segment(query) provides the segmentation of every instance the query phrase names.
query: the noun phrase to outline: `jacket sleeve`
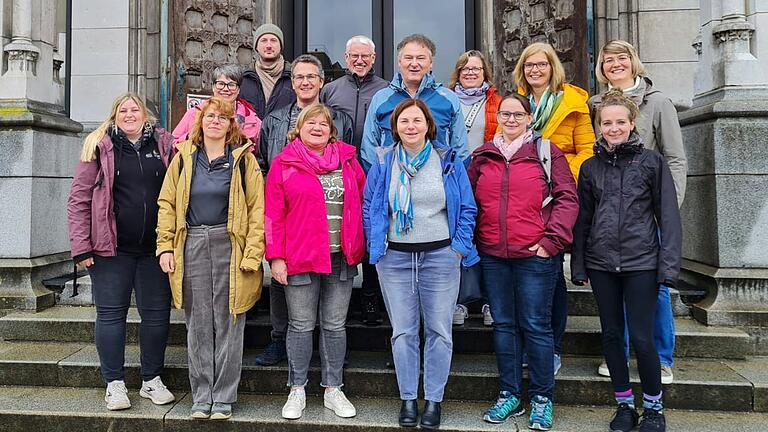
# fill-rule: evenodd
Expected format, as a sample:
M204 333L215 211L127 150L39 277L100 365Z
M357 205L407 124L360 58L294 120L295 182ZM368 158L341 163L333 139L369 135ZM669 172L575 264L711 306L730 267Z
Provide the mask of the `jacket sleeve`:
M99 171L99 164L96 160L89 162L78 162L68 198L67 213L71 254L75 262L91 257L93 250L91 235L93 192Z
M358 187L358 191L361 193L359 198L361 203L365 202L364 201L364 191L366 183L366 176L364 171L362 167L356 158L352 160L352 165L355 176L355 181Z
M269 261L278 258L286 259L286 229L287 209L285 198L284 186L282 176L282 166L278 157L272 168L268 173L265 194L265 222L264 227L266 247L266 259Z
M381 129L376 120L376 115L381 102L381 91L378 91L373 97L366 115L360 151L363 168L367 173L377 161L376 147L383 145L379 142L381 135Z
M576 151L576 155L570 160L569 165L574 178L577 182L581 165L594 154L593 149L596 139L590 116L588 113L574 112L572 115L576 116L576 123L573 132L573 137L574 147Z
M262 122L258 140L259 158L258 163L263 175L267 175L269 168L269 162L268 151L269 145L268 141L270 133L271 125L269 118L265 118Z
M353 138L353 131L352 120L350 116L346 113L340 110L335 110L337 111L333 111L338 118L339 121L336 124L338 130L337 132L340 140L346 143L351 143Z
M196 108L192 108L187 110L182 118L174 129L172 133L174 140L174 144L177 144L188 139L188 135L191 129L194 124L196 114L199 110Z
M669 99L665 98L660 105L660 109L656 111L657 118L653 119L654 125L654 132L659 151L665 158L673 177L678 205L680 207L684 199L686 187L687 175L687 161L678 117L676 109Z
M682 240L682 227L680 213L677 204L677 197L673 178L670 169L659 154L657 171L654 177L653 194L653 200L654 210L660 233L660 248L658 258L658 265L657 282L673 288L676 286L681 264Z
M156 255L159 256L165 252L174 252L174 242L177 229L176 222L176 200L178 184L180 176L179 169L179 165L182 155L178 152L169 165L158 198L158 221L156 230L157 234L157 244Z
M579 203L576 190L576 185L565 156L555 145L550 143L552 160L552 171L551 175L553 200L551 204L552 208L545 227L544 237L538 242L552 257L561 252L572 242L573 236L572 232L579 210Z
M245 182L248 186L245 191L246 202L248 218L248 230L246 238L246 243L243 254L243 258L240 264L240 269L247 269L252 271L256 271L261 267L265 252L264 215L264 186L263 177L254 155L249 152L244 155L246 163L245 176L246 174Z
M470 158L468 143L468 138L466 128L464 124L464 118L461 109L460 104L456 103L454 106L452 120L450 128L450 147L457 151L457 157L463 162L465 167L468 165Z
M477 208L472 189L465 167L462 163L455 163L454 166L460 201L460 208L458 216L456 228L452 240L451 247L465 258L471 256L473 249L473 235L475 228L477 212ZM474 263L466 263L470 265Z
M585 258L586 242L589 237L595 209L595 200L592 193L592 187L590 175L585 168L589 166L582 165L580 169L580 175L581 181L579 181L577 190L579 207L578 214L573 232L573 245L571 255L571 278L574 283L581 285L588 280L585 264Z
M372 224L372 216L371 211L375 193L377 183L381 174L381 164L377 163L372 166L368 172L364 188L363 199L363 225L366 238L366 242L367 250L370 251L371 230Z
M471 161L467 170L468 178L473 191L476 191L477 182L479 178L480 172L481 166L480 168L481 163L479 162L477 158L473 158Z

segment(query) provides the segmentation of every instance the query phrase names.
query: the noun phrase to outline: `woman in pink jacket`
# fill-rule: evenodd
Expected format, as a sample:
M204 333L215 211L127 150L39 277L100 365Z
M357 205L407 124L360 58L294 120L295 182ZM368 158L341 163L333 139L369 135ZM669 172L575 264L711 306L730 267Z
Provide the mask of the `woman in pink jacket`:
M270 261L273 279L286 286L285 293L288 310L287 353L288 357L290 394L281 414L286 419L300 419L305 407L305 387L313 348L313 333L319 309L321 331L320 342L322 385L325 389L324 406L340 417L352 417L356 415L355 407L348 401L341 390L343 365L346 349L346 335L345 322L352 289L352 282L365 251L362 217L362 198L366 175L357 161L355 147L337 140L337 132L329 109L320 103L303 108L298 118L296 128L289 133L290 142L273 161L267 178L265 212L266 258Z
M225 64L214 69L213 75L215 79L213 86L213 95L221 98L233 104L236 112L236 119L244 135L253 143L257 143L262 121L257 115L255 109L247 102L239 97L242 80L242 68L235 64ZM172 132L175 144L186 140L195 122L195 117L202 107L196 106L188 110Z

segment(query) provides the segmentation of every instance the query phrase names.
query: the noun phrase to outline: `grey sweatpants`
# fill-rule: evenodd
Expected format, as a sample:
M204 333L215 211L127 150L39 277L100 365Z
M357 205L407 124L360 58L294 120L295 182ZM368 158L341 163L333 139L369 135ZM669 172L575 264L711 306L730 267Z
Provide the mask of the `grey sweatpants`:
M187 329L187 340L190 384L194 403L234 403L237 398L237 390L241 375L245 317L229 315L229 295L231 243L225 224L221 225L190 227L188 233L185 246L183 288L183 304Z

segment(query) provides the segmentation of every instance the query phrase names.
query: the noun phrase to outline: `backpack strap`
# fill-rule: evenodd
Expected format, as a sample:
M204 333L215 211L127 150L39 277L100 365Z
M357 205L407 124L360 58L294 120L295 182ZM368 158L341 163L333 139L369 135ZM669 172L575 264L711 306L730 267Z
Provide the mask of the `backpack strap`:
M554 198L552 195L552 185L551 172L552 168L551 155L551 144L550 140L541 138L537 143L537 152L539 160L545 174L545 178L548 190L547 196L542 203L542 209L552 202Z
M469 132L479 112L481 107L486 100L482 100L472 105L470 110L465 119L465 125L467 132Z

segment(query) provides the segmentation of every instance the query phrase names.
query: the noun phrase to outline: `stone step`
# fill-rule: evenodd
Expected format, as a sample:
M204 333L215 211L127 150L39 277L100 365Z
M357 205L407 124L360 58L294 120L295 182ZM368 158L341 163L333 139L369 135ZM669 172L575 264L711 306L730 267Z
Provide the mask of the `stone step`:
M350 419L341 419L323 407L320 397L308 397L306 410L300 420L287 421L281 418L280 414L286 395L241 395L235 406L232 419L226 422L193 420L188 417L192 399L188 393L177 393L177 402L162 406L155 406L149 401L139 397L135 389L128 390L133 406L130 410L112 412L104 409L104 389L95 388L0 387L0 431L43 430L50 432L60 432L76 430L117 430L127 432L187 432L227 431L238 432L268 431L315 432L379 432L401 430L396 421L400 403L397 399L376 399L350 398L357 409L357 416ZM768 415L759 413L738 413L694 411L667 409L665 413L670 431L702 432L720 431L745 432L765 432ZM441 431L454 432L478 431L527 430L527 416L509 420L503 425L493 425L481 421L481 414L488 406L487 402L448 402L443 403ZM606 407L599 408L563 405L555 405L555 422L552 432L601 432L605 430L613 412L612 408Z
M706 410L749 411L756 409L768 409L768 379L764 372L768 367L768 359L753 359L742 361L677 359L674 384L665 385L665 404L671 408ZM102 383L97 352L94 345L77 343L23 342L0 342L0 385L31 385L65 387L100 387ZM562 369L556 378L556 399L559 403L578 405L613 405L611 380L596 375L596 369L601 359L594 357L564 357ZM498 386L498 376L495 357L491 355L477 355L455 354L445 396L449 400L488 401L494 399ZM353 397L398 397L396 377L393 369L387 368L388 354L351 351L344 379L346 392ZM254 359L261 350L245 350L240 391L246 393L269 394L283 394L288 373L286 361L270 368L255 366ZM164 381L169 388L179 391L189 391L186 347L173 346L167 348ZM139 350L136 345L128 345L126 351L126 380L129 386L136 387L140 386ZM319 394L319 359L315 356L310 372L309 393ZM639 381L633 364L631 376L636 392L640 394Z
M0 339L9 340L76 342L92 342L95 316L95 307L57 306L37 313L25 312L13 312L0 319ZM749 334L734 328L705 326L691 319L676 318L676 356L683 357L723 358L744 359L749 348ZM563 345L563 354L602 356L599 318L590 316L573 316L569 318ZM494 351L492 327L483 326L479 316L473 316L466 324L454 327L454 350L459 353L490 353ZM349 321L348 326L348 344L350 349L364 351L388 351L392 328L386 323L371 328L356 321ZM250 347L264 347L269 341L270 326L268 317L263 313L248 320L246 327L246 345ZM174 310L172 314L169 345L185 344L185 328L182 311ZM129 343L137 342L139 317L137 311L131 307L129 314L127 334Z

